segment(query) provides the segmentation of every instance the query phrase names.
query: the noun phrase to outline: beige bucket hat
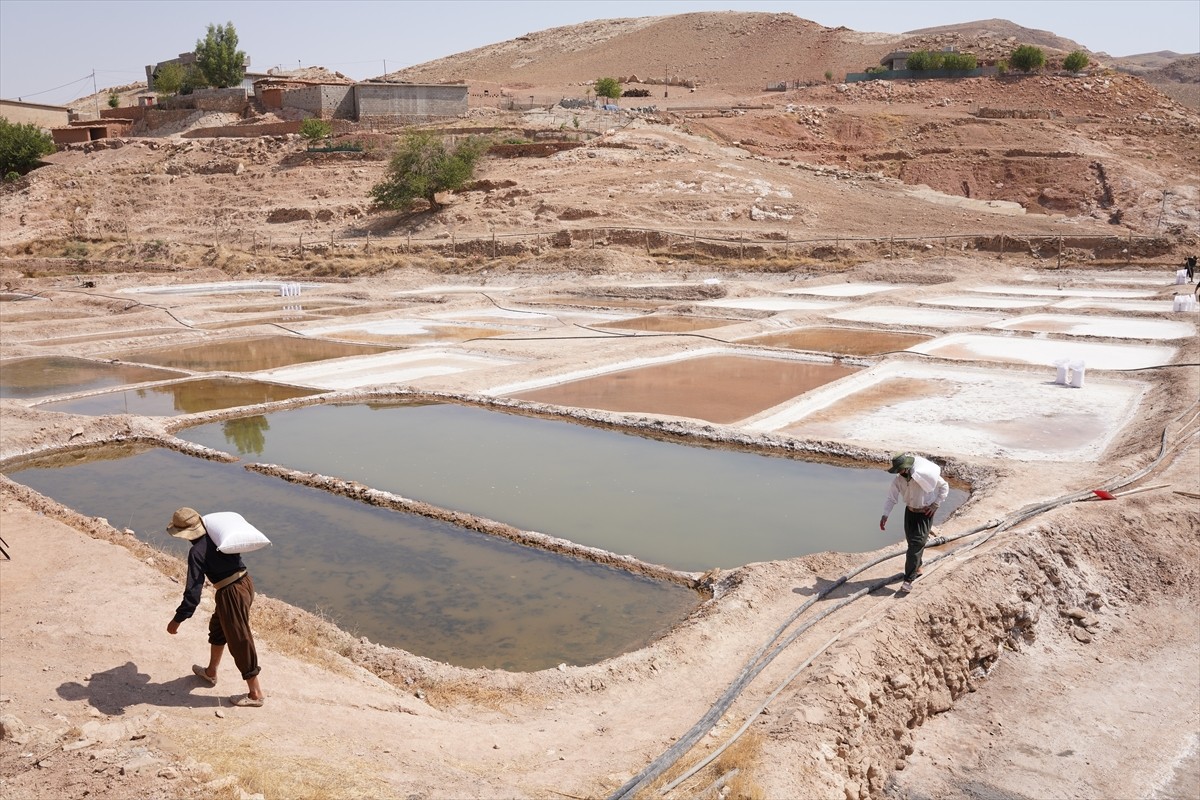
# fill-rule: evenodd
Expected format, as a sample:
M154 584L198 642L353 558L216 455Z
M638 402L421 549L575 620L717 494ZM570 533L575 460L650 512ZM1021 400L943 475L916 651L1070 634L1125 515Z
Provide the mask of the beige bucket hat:
M183 507L174 512L171 523L166 529L170 535L191 541L195 540L206 534L206 530L200 515L193 508Z

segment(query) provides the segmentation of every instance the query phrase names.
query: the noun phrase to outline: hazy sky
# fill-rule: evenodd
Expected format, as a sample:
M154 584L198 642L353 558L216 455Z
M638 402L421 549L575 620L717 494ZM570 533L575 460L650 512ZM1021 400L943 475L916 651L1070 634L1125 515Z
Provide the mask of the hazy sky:
M1005 19L1029 28L1047 30L1075 41L1092 51L1118 56L1168 50L1183 53L1200 53L1200 0L753 0L411 0L237 0L0 0L0 97L60 105L93 92L93 80L99 89L145 80L145 66L193 50L209 24L234 23L241 49L251 57L251 71L265 71L271 67L322 66L361 80L409 66L547 28L598 19L650 16L721 10L787 12L829 27L843 26L859 31L899 33L914 29L993 18Z

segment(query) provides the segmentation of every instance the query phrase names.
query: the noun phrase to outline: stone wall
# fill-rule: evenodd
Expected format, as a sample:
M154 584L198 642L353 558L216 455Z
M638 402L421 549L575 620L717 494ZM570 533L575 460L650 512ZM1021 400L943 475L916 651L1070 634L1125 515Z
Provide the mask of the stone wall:
M237 125L200 128L187 131L181 134L184 138L245 138L265 136L279 136L291 134L298 134L302 123L298 121L283 121L285 122L251 125Z
M353 85L318 85L284 90L282 94L282 109L297 109L305 111L320 119L330 119L334 118L349 119L355 118L355 107Z

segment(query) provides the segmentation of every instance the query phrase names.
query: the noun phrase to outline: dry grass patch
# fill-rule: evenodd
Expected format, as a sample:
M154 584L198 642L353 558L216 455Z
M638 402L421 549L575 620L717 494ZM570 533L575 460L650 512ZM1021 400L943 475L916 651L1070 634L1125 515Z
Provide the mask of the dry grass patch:
M751 730L739 737L715 759L670 792L670 798L696 798L700 800L768 800L765 792L753 777L762 759L764 742L764 736ZM699 759L693 759L688 764L678 763L643 792L640 796L648 798L661 796L662 789L694 766Z
M528 691L521 686L507 687L488 686L466 678L423 684L421 690L424 699L430 706L443 710L465 706L482 707L505 713L510 713L508 705L524 703L529 697Z
M240 800L243 791L251 794L260 793L268 800L371 800L389 796L384 782L367 777L374 773L367 765L344 762L337 763L309 758L291 758L281 755L277 749L267 749L251 741L220 732L214 735L194 729L182 733L175 738L191 758L211 766L215 776L228 776L235 779L226 783L220 778L215 779L218 786L209 797L213 800Z
M259 596L256 600L253 610L252 627L257 637L268 643L278 652L343 675L349 674L346 663L353 643L353 637L322 616L299 609L277 600Z

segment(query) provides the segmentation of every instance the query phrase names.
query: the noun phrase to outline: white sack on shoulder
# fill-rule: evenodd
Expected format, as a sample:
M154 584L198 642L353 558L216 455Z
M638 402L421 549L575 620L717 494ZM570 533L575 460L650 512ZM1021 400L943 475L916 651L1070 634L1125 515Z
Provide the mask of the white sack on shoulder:
M219 551L229 554L236 554L254 551L269 546L271 543L265 535L236 512L216 512L202 516L205 529Z
M925 492L933 492L940 477L940 467L936 464L920 456L914 456L914 462L912 470L912 477Z

